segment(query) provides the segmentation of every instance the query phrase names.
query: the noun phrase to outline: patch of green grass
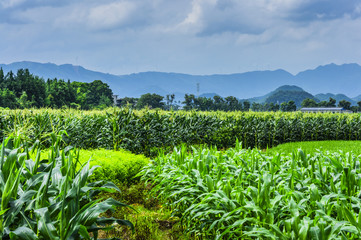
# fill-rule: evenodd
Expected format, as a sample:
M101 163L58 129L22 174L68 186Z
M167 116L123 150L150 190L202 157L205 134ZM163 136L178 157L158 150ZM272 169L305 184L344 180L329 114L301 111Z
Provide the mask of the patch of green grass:
M117 185L121 191L121 193L102 193L101 197L112 198L120 200L121 198L124 203L128 204L132 207L126 210L119 208L112 212L107 212L106 217L118 217L122 216L125 219L130 221L134 224L135 230L134 232L122 226L117 226L110 231L102 233L101 237L108 239L116 237L126 240L156 240L160 239L165 240L181 240L196 239L190 236L186 236L183 228L178 217L173 217L169 208L158 200L151 192L152 186L143 182L134 182L130 185L120 183Z
M333 152L337 152L341 151L346 152L351 152L357 155L361 155L361 141L310 141L306 142L296 142L281 144L275 147L266 150L266 153L270 154L275 153L283 153L287 155L293 152L298 149L302 149L305 153L311 154L319 150L324 152L326 151Z
M83 163L91 159L90 164L92 166L97 165L101 168L97 168L92 176L94 180L105 180L112 181L116 183L123 182L131 182L136 180L135 177L140 171L143 167L149 163L149 159L142 155L137 155L125 150L118 150L118 151L102 149L96 149L92 150L80 150L80 161Z
M150 210L139 204L132 204L131 206L136 210L123 212L120 216L122 216L133 223L135 228L134 232L121 226L110 231L107 237L121 237L122 239L131 240L147 239L152 240L164 239L165 240L177 239L181 240L190 239L189 237L184 235L184 229L180 226L179 218L175 217L171 217L171 213L169 209L165 209L161 206L159 206L155 209Z
M104 149L95 149L87 150L81 149L79 153L79 160L81 164L84 164L90 160L90 166L100 166L96 168L93 174L90 178L91 181L96 181L100 180L111 181L115 183L130 183L138 180L135 176L139 173L142 168L149 163L150 159L142 155L134 154L126 150L121 149L117 151ZM46 149L41 152L41 160L50 158L51 149ZM31 157L35 159L35 154Z

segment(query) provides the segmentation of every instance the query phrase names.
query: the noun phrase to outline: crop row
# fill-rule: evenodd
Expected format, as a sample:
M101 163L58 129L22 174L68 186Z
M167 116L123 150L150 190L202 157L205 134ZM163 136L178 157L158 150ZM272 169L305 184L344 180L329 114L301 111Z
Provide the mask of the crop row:
M197 148L188 149L184 147L175 150L170 154L166 155L162 154L151 164L143 170L143 179L152 181L155 185L154 191L170 205L174 214L180 217L185 228L191 235L203 239L361 239L361 178L360 157L356 157L349 153L325 153L319 152L311 156L306 154L300 150L286 156L277 153L272 155L264 155L255 149L249 150L242 149L239 143L235 148L222 152L215 149Z
M70 147L60 150L59 146L60 138L52 133L53 142L47 159L40 159L42 149L37 142L32 146L17 137L11 136L5 139L0 146L0 239L27 239L31 240L44 239L60 240L91 239L97 239L99 230L106 230L113 229L115 224L125 225L134 228L130 221L114 218L100 217L99 215L117 206L122 208L126 205L111 198L104 200L96 196L102 191L109 192L121 191L113 183L101 181L89 183L89 178L95 168L89 168L89 162L79 166L79 153Z
M321 140L361 140L361 116L357 114L307 114L298 112L294 113L270 113L240 112L227 113L221 112L187 112L145 111L135 111L123 108L124 109L112 109L101 111L50 110L46 109L38 110L0 110L0 138L13 133L26 137L29 142L38 139L45 145L49 145L51 141L49 137L51 132L66 131L68 135L63 138L64 142L73 146L84 148L110 148L114 149L123 148L136 153L142 153L148 155L154 155L160 147L170 149L183 143L190 145L199 144L216 145L221 148L227 148L232 147L237 139L242 142L244 147L256 147L263 148L270 147L287 142Z

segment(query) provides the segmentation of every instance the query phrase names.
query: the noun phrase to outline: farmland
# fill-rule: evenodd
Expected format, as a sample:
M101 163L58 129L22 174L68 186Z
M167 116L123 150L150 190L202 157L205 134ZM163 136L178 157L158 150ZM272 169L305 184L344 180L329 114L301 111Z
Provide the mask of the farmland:
M270 155L262 154L258 149L250 150L242 149L240 144L234 148L221 152L214 148L193 148L189 154L188 149L184 147L175 150L172 154L160 156L154 160L154 164L144 169L144 178L154 181L156 185L155 190L161 198L168 202L174 213L180 217L182 222L189 233L202 239L359 239L361 235L360 192L361 194L360 158L350 153L317 153L312 156L304 154L303 150L295 150L292 154L282 155L277 153Z
M86 231L93 229L96 222L119 223L129 227L114 228L108 237L125 237L129 239L158 239L212 239L359 239L361 235L361 216L360 212L361 176L359 152L352 149L358 147L361 136L361 115L284 113L224 112L174 112L143 110L139 111L124 108L102 111L52 110L0 110L0 137L6 139L3 145L2 171L7 184L1 185L2 196L12 199L17 197L26 200L15 219L27 219L27 213L37 222L37 211L31 213L25 204L49 210L49 222L53 235L63 239L73 234L78 234L78 239L87 239ZM98 189L116 192L101 194L99 199L113 197L117 200L108 200L99 207L106 210L114 205L123 206L105 220L94 218L90 226L81 221L67 232L65 223L70 220L71 209L80 210L82 206L60 207L58 200L69 197L61 193L65 188L76 187L75 183L62 180L56 196L52 188L41 184L35 184L41 193L34 195L32 182L35 177L39 182L45 174L51 187L58 180L51 178L51 173L40 173L51 170L67 179L83 176L80 188L92 190L100 180L113 181L116 185L107 184ZM25 232L34 237L47 229L42 225L27 224L27 229L16 230L15 225L9 225L7 230L15 240ZM13 182L29 189L29 193L13 191L9 196L3 195ZM14 217L8 207L9 202L2 197L2 219ZM324 149L315 150L320 142L309 142L310 148L292 142L326 140ZM18 153L17 163L10 167L11 151ZM171 235L158 229L163 224L167 225ZM87 201L103 201L74 195ZM126 232L132 227L131 221L135 226L135 233ZM10 169L17 169L16 175L9 174ZM21 176L25 169L33 174ZM137 212L126 207L125 203L131 205ZM80 151L72 150L69 146L80 148ZM332 148L329 140L336 141ZM97 164L100 168L89 170ZM84 170L90 157L90 165ZM39 201L42 196L49 200ZM350 141L345 143L335 140L345 140ZM124 194L116 193L120 188Z
M12 133L16 133L31 142L38 138L45 147L50 145L49 135L53 132L66 131L67 135L63 135L63 143L85 149L103 148L108 149L125 149L135 153L150 156L155 156L160 148L171 150L176 146L183 144L189 145L215 145L219 148L225 148L233 147L237 139L242 143L244 148L262 148L273 147L283 143L303 141L338 140L361 140L361 116L357 114L305 114L297 112L287 113L232 112L228 113L222 112L183 112L151 111L147 110L135 111L125 108L121 109L109 109L105 111L48 110L0 110L0 138Z

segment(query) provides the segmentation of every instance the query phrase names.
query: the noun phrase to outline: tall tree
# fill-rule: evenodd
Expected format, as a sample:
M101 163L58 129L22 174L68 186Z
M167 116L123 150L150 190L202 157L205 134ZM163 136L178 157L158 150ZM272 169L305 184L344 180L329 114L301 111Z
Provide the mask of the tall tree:
M14 93L8 89L6 88L3 90L1 90L1 106L7 108L13 109L18 107L17 99Z
M48 79L47 84L47 105L51 107L60 108L63 106L70 106L73 101L75 101L75 99L70 99L69 96L69 87L68 83L61 79L59 79L59 80L55 78L56 79Z
M351 108L351 103L350 102L345 100L341 100L340 102L339 100L338 107L341 107L345 109L350 110Z
M87 98L89 93L89 85L88 83L80 82L71 82L72 89L74 89L75 95L75 103L79 105L81 109L89 109L90 107L88 104Z
M227 110L230 111L240 110L239 107L239 103L236 97L232 96L229 96L225 98L225 99L227 106Z
M243 104L244 108L243 106L244 111L249 111L251 105L249 101L244 101Z
M203 111L208 111L213 109L214 107L214 102L211 98L203 97L196 97L198 98L194 98L194 105L196 109Z
M5 78L4 73L2 68L0 68L0 89L3 89L5 86Z
M281 111L287 112L296 111L297 107L294 101L291 100L291 101L281 103L280 108Z
M127 97L123 97L125 98L120 99L120 106L127 106L133 108L131 107L135 107L139 99L137 98Z
M185 99L182 103L185 104L184 109L186 110L190 110L195 108L194 103L195 105L195 96L192 94L185 94L184 100Z
M313 99L307 98L302 101L301 106L306 108L307 107L317 107L318 105L316 101Z
M100 80L95 80L89 84L89 88L88 89L89 91L87 95L88 99L88 104L93 107L99 105L100 101L102 95L109 99L112 104L113 100L113 96L112 98L113 93L111 89L109 88L108 84L104 83Z
M217 95L216 94L213 98L214 102L214 106L213 110L226 110L226 104L223 98Z
M292 100L288 102L287 105L287 111L296 111L297 107L294 101L293 102Z
M330 97L329 100L328 105L327 103L327 107L336 107L336 100Z
M172 108L175 97L175 94L167 94L166 97L166 109L169 110Z
M329 103L330 102L324 101L320 101L322 102L319 102L317 106L320 107L328 107Z
M147 93L148 94L143 94L139 99L136 106L139 109L143 108L147 106L154 109L155 108L163 108L164 104L162 101L164 97L154 93L153 94Z

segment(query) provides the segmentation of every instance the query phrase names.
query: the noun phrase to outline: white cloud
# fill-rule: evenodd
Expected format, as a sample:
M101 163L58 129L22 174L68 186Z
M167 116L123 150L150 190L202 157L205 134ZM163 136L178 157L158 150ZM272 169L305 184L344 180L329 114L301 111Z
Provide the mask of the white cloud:
M357 4L357 6L355 8L355 13L357 14L361 14L361 3Z
M134 2L126 1L119 2L115 2L94 7L89 10L89 14L87 18L88 19L87 24L93 28L100 29L108 28L112 28L125 25L131 21L129 20L136 18L136 11L137 7Z
M193 0L192 5L192 9L181 23L176 27L179 29L197 33L202 36L209 36L226 32L237 32L243 34L260 34L266 30L266 29L282 20L287 16L289 11L298 7L299 5L299 1L293 0L276 0L272 1L262 0L255 0L251 1L245 0Z
M198 32L203 26L202 22L201 21L203 13L202 3L207 1L201 0L193 0L192 5L191 11L189 12L185 18L185 19L175 26L174 27L175 30L179 30L183 32Z
M171 0L66 0L62 1L48 0L39 0L17 1L3 0L0 5L7 4L8 10L0 9L0 45L6 47L0 56L0 62L23 60L63 63L75 63L73 59L79 59L78 64L97 70L118 73L153 70L193 73L237 72L251 70L258 66L281 68L294 72L336 60L348 62L352 60L361 63L361 54L357 44L361 41L359 28L361 19L357 17L357 13L361 14L361 4L355 5L355 0L350 0L346 7L336 7L345 0L333 0L338 4L323 8L322 3L327 4L332 0Z
M72 25L74 27L86 28L84 30L117 30L130 29L146 31L150 29L153 30L166 32L173 28L183 17L186 14L187 4L179 2L172 2L165 0L134 0L130 1L109 1L105 4L101 4L97 1L91 1L90 3L82 2L75 4L67 8L67 14L62 16L55 21L56 26L60 27Z
M2 0L2 2L0 3L2 7L6 9L7 8L11 8L19 5L26 1L27 0Z

